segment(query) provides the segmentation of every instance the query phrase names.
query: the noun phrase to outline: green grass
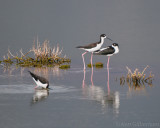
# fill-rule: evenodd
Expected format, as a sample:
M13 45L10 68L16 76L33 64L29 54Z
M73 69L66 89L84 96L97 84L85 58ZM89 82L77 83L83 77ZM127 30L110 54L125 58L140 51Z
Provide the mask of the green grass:
M96 62L94 65L93 63L93 67L97 68L103 68L103 63L99 62ZM90 68L92 67L92 65L90 64L88 64L87 67Z
M95 65L96 68L103 68L103 63L100 62L96 62Z
M59 68L62 69L69 69L70 67L70 65L60 65Z

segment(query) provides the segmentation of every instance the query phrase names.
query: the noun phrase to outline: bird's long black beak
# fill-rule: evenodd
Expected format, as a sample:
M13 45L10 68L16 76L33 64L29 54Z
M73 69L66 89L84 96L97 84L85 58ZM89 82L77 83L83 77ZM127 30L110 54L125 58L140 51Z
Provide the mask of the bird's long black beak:
M46 88L49 90L54 90L51 88Z
M108 40L113 41L113 40L108 37L107 38Z

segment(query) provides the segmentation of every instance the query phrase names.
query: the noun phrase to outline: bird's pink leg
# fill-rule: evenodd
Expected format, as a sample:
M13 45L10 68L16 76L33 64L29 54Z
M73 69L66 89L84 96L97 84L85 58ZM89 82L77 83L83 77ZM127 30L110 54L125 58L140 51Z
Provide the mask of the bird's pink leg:
M93 65L92 68L91 79L92 87L94 85L93 80Z
M91 54L91 66L93 67L92 59L93 57L93 51Z
M85 64L84 55L88 52L84 52L82 55L83 62L84 66L84 71L86 68L85 69Z
M35 89L39 86L37 85L37 86L33 88Z
M107 68L108 76L107 86L108 88L108 94L110 94L110 90L109 81L109 68Z
M92 61L93 55L93 51L91 54L91 69L92 67L91 79L92 87L94 85L93 82L93 65Z
M85 85L85 75L86 71L84 69L84 74L82 86L84 89Z
M108 58L107 66L108 78L107 84L108 88L108 94L110 94L110 90L109 81L109 65L110 55Z
M109 63L110 57L109 55L107 65L107 69L109 69Z

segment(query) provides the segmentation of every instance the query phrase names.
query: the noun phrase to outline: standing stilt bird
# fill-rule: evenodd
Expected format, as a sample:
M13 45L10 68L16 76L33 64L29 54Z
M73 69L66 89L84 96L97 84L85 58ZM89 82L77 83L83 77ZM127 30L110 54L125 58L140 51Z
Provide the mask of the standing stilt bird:
M117 43L113 43L112 46L109 46L105 48L103 48L94 52L94 55L104 55L108 56L107 69L109 69L109 64L110 56L111 56L118 53L119 51L119 45Z
M100 49L104 42L104 40L106 37L106 36L107 35L103 34L101 35L100 36L100 41L99 42L88 44L90 45L81 46L75 47L77 48L85 50L86 52L83 53L82 56L84 67L84 71L85 69L85 63L84 56L87 52L91 52L91 64L92 66L92 62L93 52L94 52ZM107 37L107 40L108 39L112 41L111 39Z
M47 79L37 75L29 71L28 71L37 85L35 88L36 90L37 87L41 87L45 89L49 89L49 81Z

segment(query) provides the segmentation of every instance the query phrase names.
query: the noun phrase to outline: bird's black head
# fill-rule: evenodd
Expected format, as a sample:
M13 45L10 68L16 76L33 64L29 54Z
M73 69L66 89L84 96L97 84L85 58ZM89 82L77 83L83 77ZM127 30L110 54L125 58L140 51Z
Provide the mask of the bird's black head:
M106 35L105 34L101 34L100 37L106 38Z
M120 47L119 46L117 43L114 43L111 45L115 47L116 46Z

